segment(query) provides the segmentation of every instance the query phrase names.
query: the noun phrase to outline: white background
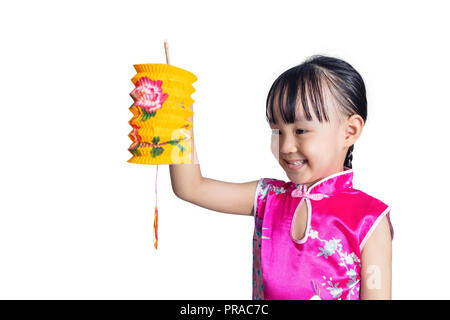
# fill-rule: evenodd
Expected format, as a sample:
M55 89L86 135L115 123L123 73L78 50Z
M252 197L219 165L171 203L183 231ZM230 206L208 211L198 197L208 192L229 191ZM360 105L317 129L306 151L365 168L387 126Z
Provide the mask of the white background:
M245 182L267 177L288 180L270 151L270 131L265 119L265 102L269 88L278 75L314 54L330 55L346 60L363 76L366 85L369 111L367 123L353 153L354 186L392 205L391 219L395 230L393 245L393 299L448 299L449 232L448 183L449 75L448 14L443 1L378 1L370 3L358 1L225 1L221 3L213 1L14 1L1 5L0 114L1 151L0 168L0 299L251 299L253 217L213 212L180 200L172 193L168 165L160 165L158 175L159 249L153 249L153 223L156 167L128 163L129 131L133 63L165 63L163 40L168 39L171 63L197 75L194 109L194 127L197 151L203 176L231 182Z

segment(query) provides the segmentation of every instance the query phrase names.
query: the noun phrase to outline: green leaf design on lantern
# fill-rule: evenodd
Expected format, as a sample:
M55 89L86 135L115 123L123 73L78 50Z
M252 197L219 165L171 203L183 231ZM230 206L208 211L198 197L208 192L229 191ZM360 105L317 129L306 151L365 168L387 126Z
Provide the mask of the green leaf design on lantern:
M143 113L141 117L141 121L145 121L152 117L154 117L156 115L156 111L154 112L149 112L142 108L141 109Z
M149 113L148 113L144 110L142 115L141 117L141 121L146 121L149 117Z
M141 154L139 150L138 149L139 145L133 149L130 149L130 152L135 156L141 156Z
M167 141L167 143L173 145L177 145L179 141L180 140L169 140L171 141Z
M160 137L158 136L154 136L152 139L152 144L158 144L160 140Z
M153 147L151 151L151 156L154 158L162 154L164 150L162 147Z
M177 145L181 151L182 152L186 151L185 150L185 149L182 145L178 144Z

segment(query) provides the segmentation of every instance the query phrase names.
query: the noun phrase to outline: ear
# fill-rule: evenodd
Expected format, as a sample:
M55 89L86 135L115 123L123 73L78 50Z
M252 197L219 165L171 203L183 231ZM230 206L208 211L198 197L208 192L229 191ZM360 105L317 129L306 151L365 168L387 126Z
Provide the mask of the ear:
M349 147L355 143L360 136L362 132L364 126L364 122L363 118L359 115L355 114L348 117L344 125L345 135L345 147Z

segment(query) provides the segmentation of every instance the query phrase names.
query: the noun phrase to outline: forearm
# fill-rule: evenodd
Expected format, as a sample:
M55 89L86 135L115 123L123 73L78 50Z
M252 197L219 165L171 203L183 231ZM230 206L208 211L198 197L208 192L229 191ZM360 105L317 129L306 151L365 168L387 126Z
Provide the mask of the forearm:
M172 187L176 196L191 203L213 211L228 213L247 215L253 215L254 196L258 180L252 181L245 183L233 183L207 178L202 176L196 153L194 147L192 164L174 164L169 167L170 171Z

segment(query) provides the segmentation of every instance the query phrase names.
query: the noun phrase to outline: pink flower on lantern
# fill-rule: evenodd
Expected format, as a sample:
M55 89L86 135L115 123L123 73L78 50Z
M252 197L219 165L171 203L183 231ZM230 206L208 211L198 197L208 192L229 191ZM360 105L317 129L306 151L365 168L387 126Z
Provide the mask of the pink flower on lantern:
M143 108L146 112L151 113L161 108L163 104L166 100L168 96L168 94L162 92L162 80L154 81L147 77L141 77L136 83L136 87L130 94L135 100L135 105Z

